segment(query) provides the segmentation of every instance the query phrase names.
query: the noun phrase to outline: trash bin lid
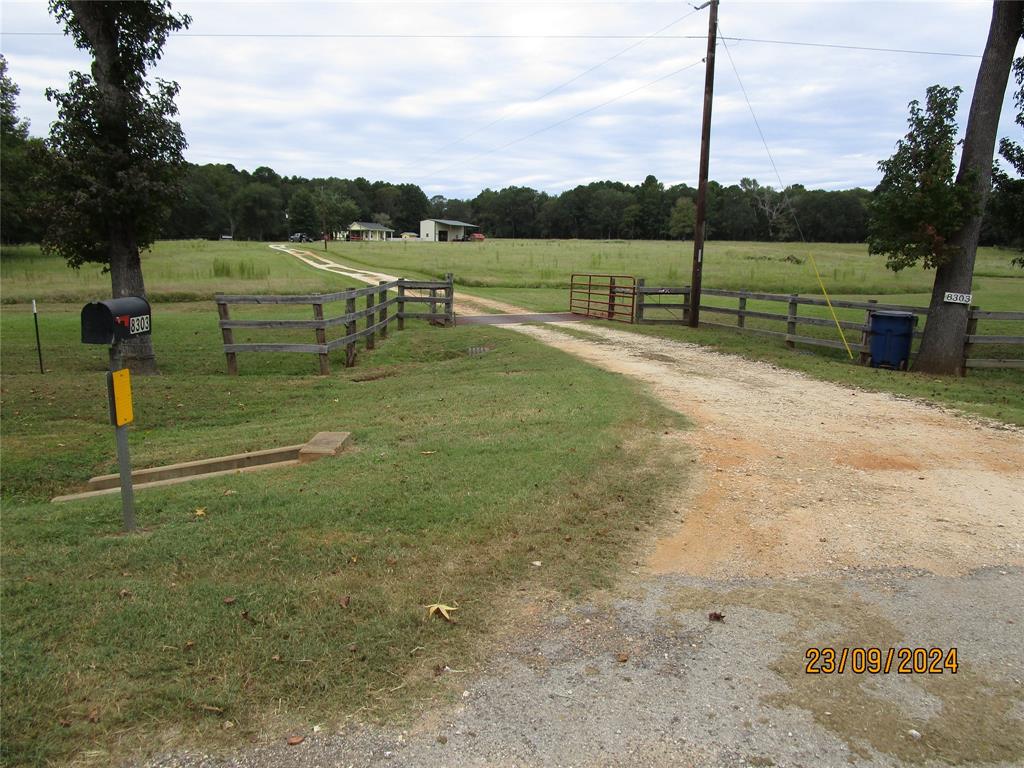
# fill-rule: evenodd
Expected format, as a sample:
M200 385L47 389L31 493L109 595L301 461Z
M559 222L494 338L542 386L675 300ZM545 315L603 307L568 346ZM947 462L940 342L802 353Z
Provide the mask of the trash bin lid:
M915 313L907 311L887 310L870 310L870 314L873 316L888 317L900 317L898 318L914 317Z

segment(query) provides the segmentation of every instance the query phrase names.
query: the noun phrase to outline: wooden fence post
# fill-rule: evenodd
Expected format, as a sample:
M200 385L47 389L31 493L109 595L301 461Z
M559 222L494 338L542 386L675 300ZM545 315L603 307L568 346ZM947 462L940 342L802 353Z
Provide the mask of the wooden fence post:
M682 324L688 324L688 320L691 307L690 306L692 299L693 291L692 293L692 288L684 286L682 295L684 307L682 315L683 317Z
M428 306L431 315L436 314L436 302L431 301ZM431 298L436 298L436 289L432 288L428 290ZM432 316L428 322L432 325L437 322Z
M642 324L644 319L644 305L645 295L643 291L645 284L645 278L639 278L636 282L634 317L634 321L638 324Z
M387 298L387 290L381 287L378 298L378 306L380 306L378 313L378 323L384 323L380 331L380 336L382 340L387 338L388 325ZM379 281L378 286L386 285L386 281Z
M614 277L609 277L609 294L607 312L607 320L614 320L616 304L616 296L615 292L616 288L616 282Z
M346 314L350 316L347 321L345 327L347 336L355 335L357 329L357 322L350 317L356 313L356 298L350 298L346 300ZM356 356L356 347L355 340L350 340L346 346L346 356L345 367L351 367L355 364Z
M869 365L871 357L870 351L871 333L870 329L871 323L871 314L872 310L870 308L865 310L865 314L864 327L861 340L862 348L859 357L859 365ZM869 299L867 303L877 304L877 300Z
M797 332L797 327L796 318L798 309L798 305L796 301L798 294L790 294L790 298L788 304L787 335L791 336L795 336ZM787 339L785 343L790 348L795 348L795 341Z
M237 356L235 352L226 352L227 366L229 375L238 375ZM218 307L219 319L223 321L230 321L228 304L219 302ZM222 328L222 334L223 342L225 346L234 344L232 328L230 328Z
M367 311L366 326L368 330L375 324L375 311L374 313L375 294L372 292L366 295L366 307ZM374 332L370 331L366 338L366 350L372 350L375 348L375 337Z
M404 330L404 329L405 295L405 291L404 278L400 278L398 288L398 331Z
M450 326L455 326L454 295L454 290L453 273L446 273L445 277L447 284L445 291L445 296L447 300L446 311L446 324Z
M738 303L737 328L745 328L745 314L747 302L747 297L743 296L738 298Z
M327 351L319 353L319 367L321 375L329 375L330 371L329 358ZM315 329L317 344L326 346L326 328L322 326ZM323 308L323 303L313 305L314 320L323 321L324 317Z
M966 376L968 369L967 362L972 344L969 338L976 334L978 321L975 315L978 307L974 305L970 305L969 310L970 313L966 331L966 335L964 340L963 355L959 373L960 376Z

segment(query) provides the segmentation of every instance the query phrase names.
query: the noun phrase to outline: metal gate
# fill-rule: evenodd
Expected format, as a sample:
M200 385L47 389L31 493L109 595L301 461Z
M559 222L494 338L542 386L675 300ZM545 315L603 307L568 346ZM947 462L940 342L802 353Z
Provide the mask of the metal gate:
M636 277L624 275L573 274L571 279L570 294L570 312L588 317L634 323L636 286Z

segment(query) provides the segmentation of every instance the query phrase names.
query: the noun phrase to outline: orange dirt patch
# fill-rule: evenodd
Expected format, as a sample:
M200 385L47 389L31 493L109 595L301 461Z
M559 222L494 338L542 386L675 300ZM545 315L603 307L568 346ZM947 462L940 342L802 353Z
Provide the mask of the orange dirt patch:
M910 458L887 453L854 452L843 454L836 458L836 463L857 469L866 470L918 470L922 467L919 462Z

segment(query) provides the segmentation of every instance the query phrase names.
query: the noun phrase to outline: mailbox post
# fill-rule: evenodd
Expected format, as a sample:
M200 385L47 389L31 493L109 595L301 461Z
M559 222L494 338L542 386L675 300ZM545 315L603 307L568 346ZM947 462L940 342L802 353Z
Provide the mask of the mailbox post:
M99 344L111 346L117 341L151 333L151 314L149 302L140 297L124 297L115 299L92 302L84 306L81 313L81 326L82 342L88 344ZM110 418L115 430L115 436L122 491L122 507L125 531L135 531L134 496L127 433L127 427L134 419L129 369L120 369L107 372L107 383Z

